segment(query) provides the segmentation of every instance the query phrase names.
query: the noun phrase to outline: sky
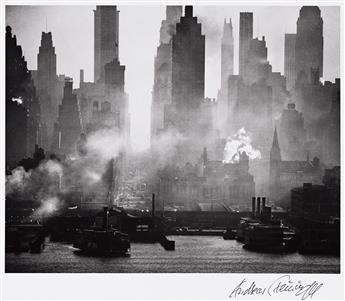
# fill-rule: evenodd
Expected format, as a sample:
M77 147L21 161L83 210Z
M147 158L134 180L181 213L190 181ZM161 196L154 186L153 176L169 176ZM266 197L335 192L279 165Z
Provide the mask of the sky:
M72 77L76 89L79 84L79 69L85 69L84 81L93 81L93 60L94 56L93 35L93 10L96 6L86 6L82 5L74 6L65 5L57 6L12 6L6 6L6 25L12 26L12 31L17 37L17 41L22 47L29 69L33 70L37 69L37 56L42 31L51 31L57 57L57 73ZM120 15L119 32L120 30L119 55L121 64L126 65L125 82L125 90L129 94L131 121L131 136L133 149L144 149L149 146L150 132L150 108L152 98L154 59L159 41L159 31L161 22L165 17L165 5L119 5ZM234 66L236 75L238 71L238 47L239 13L244 11L253 12L254 18L254 37L265 37L268 50L268 59L273 67L273 71L284 72L284 33L296 33L296 24L300 7L296 6L249 6L223 5L202 5L194 6L194 12L202 26L202 31L206 38L205 87L205 97L216 98L220 83L220 45L224 18L232 19L235 48ZM322 16L324 24L324 80L334 81L335 78L340 76L340 8L335 6L320 6Z

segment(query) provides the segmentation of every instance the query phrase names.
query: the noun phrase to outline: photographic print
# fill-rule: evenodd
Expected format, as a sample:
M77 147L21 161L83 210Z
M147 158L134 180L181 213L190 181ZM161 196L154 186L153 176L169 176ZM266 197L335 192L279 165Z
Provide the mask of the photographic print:
M100 3L5 3L2 35L5 41L4 67L5 121L4 270L6 275L53 273L107 273L125 277L127 273L144 274L205 274L234 275L234 282L228 281L224 298L253 297L258 294L279 299L284 290L285 297L303 300L317 296L325 287L322 275L341 277L340 143L341 47L341 5L312 3L307 5L258 3L254 5L234 3L127 3L115 2ZM271 275L270 287L247 280L241 274ZM287 284L294 288L287 293Z

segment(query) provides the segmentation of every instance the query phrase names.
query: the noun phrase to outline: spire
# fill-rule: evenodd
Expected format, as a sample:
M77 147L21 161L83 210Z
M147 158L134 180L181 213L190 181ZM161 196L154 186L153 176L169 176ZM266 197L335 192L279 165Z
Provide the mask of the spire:
M310 161L309 156L309 151L307 151L307 160L305 161L309 162Z
M274 133L272 146L270 154L270 160L274 160L281 161L281 156L279 144L278 139L277 128L275 127Z
M232 19L230 18L229 24L231 25L229 25L232 30L233 28L232 23Z
M277 128L275 127L273 140L272 147L273 149L273 147L277 147L279 148L278 136L277 133Z

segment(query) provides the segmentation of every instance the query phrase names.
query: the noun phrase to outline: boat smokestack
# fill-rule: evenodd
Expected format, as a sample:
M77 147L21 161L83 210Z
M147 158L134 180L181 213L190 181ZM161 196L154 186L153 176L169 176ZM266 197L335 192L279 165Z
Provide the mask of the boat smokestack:
M262 212L266 211L265 210L266 202L266 197L262 197Z
M260 209L261 198L259 197L257 197L257 213L256 214L258 218L260 215L260 211L261 207Z
M256 213L255 215L256 198L254 197L252 197L252 218L255 218Z
M155 225L155 195L156 194L152 193L152 219L153 229Z
M104 207L103 208L103 227L106 231L108 228L108 207L106 206Z

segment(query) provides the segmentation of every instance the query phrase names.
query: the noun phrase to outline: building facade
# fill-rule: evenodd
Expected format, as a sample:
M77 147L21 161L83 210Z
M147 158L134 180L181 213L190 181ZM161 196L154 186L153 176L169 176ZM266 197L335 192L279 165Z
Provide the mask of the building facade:
M269 193L271 201L287 205L290 199L290 190L295 187L299 187L304 183L321 184L322 182L323 169L319 159L315 156L313 160L309 160L309 156L307 156L307 160L303 161L286 161L282 159L278 138L277 130L275 129L270 155L269 172Z
M240 15L239 41L239 75L243 76L245 72L246 64L248 57L248 53L250 45L250 41L252 40L253 36L253 13L249 12L241 12Z
M165 106L172 103L171 95L172 81L172 37L176 32L176 23L179 22L182 15L182 6L166 6L166 19L162 21L160 31L160 43L158 47L154 62L154 82L152 95L151 114L151 145L153 148L154 140L156 139L164 132L165 122Z
M182 133L191 133L195 128L195 120L197 120L201 101L204 99L205 75L205 37L201 31L201 25L193 14L193 6L185 6L185 16L181 17L180 22L176 24L176 34L173 35L172 40L172 103L175 113L172 122L177 130Z
M238 163L230 163L226 164L221 161L216 161L208 160L205 150L203 155L195 165L188 163L182 168L173 167L169 166L159 171L159 202L168 205L179 205L189 209L200 203L219 205L221 204L242 210L250 208L251 196L255 194L255 185L253 177L249 172L249 158L244 152L240 155L240 159Z
M294 88L296 78L295 77L296 74L295 69L295 56L296 38L296 34L290 33L289 34L285 34L284 53L284 74L286 78L287 89L290 91Z
M295 48L295 72L296 80L299 80L305 76L310 84L313 80L311 70L318 70L318 79L323 76L323 21L319 7L315 6L303 6L299 13L299 17L297 21L297 30Z
M105 6L97 6L94 12L94 82L103 81L104 79L104 66L108 63L115 59L119 59L119 12L116 6Z

